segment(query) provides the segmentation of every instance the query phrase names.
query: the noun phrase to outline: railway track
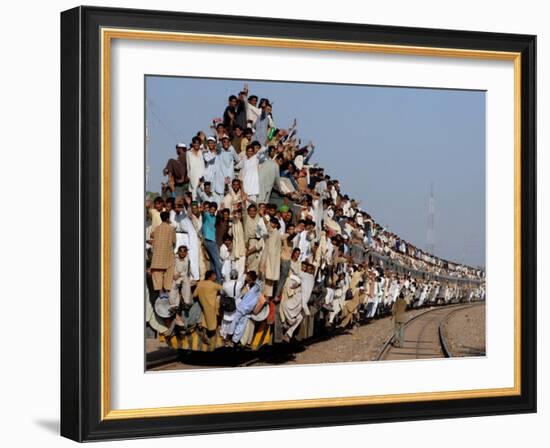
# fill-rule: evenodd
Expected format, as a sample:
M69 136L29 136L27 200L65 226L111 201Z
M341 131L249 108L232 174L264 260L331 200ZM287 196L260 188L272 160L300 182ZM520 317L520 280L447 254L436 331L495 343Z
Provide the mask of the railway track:
M394 342L394 334L389 338L384 345L375 360L423 359L446 358L454 356L449 350L443 329L444 324L458 311L480 305L482 303L474 303L465 305L461 304L457 305L452 305L439 308L434 308L417 315L409 320L405 323L404 342L402 347L396 347L391 344ZM479 353L472 352L471 355L479 355Z

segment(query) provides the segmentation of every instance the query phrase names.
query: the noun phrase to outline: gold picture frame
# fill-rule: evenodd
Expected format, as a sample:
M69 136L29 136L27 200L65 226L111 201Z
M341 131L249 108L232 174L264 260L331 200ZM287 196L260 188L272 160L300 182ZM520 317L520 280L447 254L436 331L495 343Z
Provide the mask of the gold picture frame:
M319 39L313 31L310 37L288 37L251 35L258 24L250 19L238 19L251 29L241 36L225 32L214 17L171 13L139 12L139 20L129 13L98 8L78 8L62 14L64 32L73 37L75 32L83 39L93 40L91 47L98 50L92 59L97 66L99 83L92 96L97 97L100 122L96 131L99 181L94 190L99 203L98 242L98 264L99 284L97 288L97 344L99 359L93 363L99 370L95 385L83 386L81 376L72 379L71 386L65 388L65 396L77 402L84 419L75 420L62 413L62 434L77 440L91 440L98 438L132 437L146 426L145 435L203 432L204 424L191 423L174 432L163 431L162 419L170 418L175 421L196 416L218 415L324 409L328 414L338 412L338 408L369 407L375 413L375 405L439 403L441 408L456 400L495 402L499 400L512 411L534 400L531 386L526 388L526 381L532 382L532 349L525 351L526 332L532 330L534 308L525 301L535 299L528 291L532 291L533 285L525 286L526 268L533 276L533 246L522 238L522 225L534 226L533 217L525 215L533 208L534 190L524 191L527 180L524 175L533 169L531 158L534 148L531 132L533 116L526 112L533 107L531 97L534 87L532 68L534 38L530 36L502 35L499 49L494 49L489 34L473 36L459 32L438 32L423 29L426 43L408 45L406 35L398 43L391 36L390 29L373 31L364 25L354 25L364 30L364 42L346 41L344 37L337 39ZM425 56L512 61L514 65L514 356L514 387L505 388L312 399L133 409L111 409L110 358L110 250L111 144L111 45L115 39L230 45L246 47L267 47ZM82 77L82 64L88 60L79 53L83 50L76 41L66 48L65 79L79 73ZM82 399L74 396L78 382L89 394L99 388L98 403L88 410ZM79 123L67 123L67 142L73 135L75 126L86 126L86 117L81 116ZM69 315L75 312L72 306L65 306L66 301L75 299L66 293L62 298L65 314ZM127 428L130 421L148 422L133 432ZM324 28L338 30L340 24L317 24L318 34ZM70 347L71 359L66 357L63 363L78 362L71 356L83 347ZM153 29L133 24L133 20L158 24ZM289 27L298 30L298 22L285 21L287 34ZM83 80L81 76L76 95L82 99ZM180 20L182 31L174 31L173 22ZM73 108L63 105L66 116L78 105L71 104ZM327 423L320 417L317 422L304 421L305 425ZM470 409L462 415L474 415L484 412ZM71 86L64 95L75 95L75 85ZM197 23L205 31L199 32L189 24ZM79 140L80 151L91 146ZM261 19L270 24L269 31L279 22ZM65 143L62 152L75 151ZM340 29L343 36L349 31L343 24ZM79 26L83 21L92 25L86 28ZM71 167L82 161L70 159ZM470 47L460 47L460 41L467 42ZM96 421L95 425L84 425L84 421ZM292 427L287 421L279 427ZM62 247L64 253L75 249ZM379 42L386 32L386 42ZM377 419L364 417L363 422ZM530 259L530 265L526 267L525 259ZM158 26L165 19L165 28ZM478 48L471 48L474 39ZM254 428L252 423L242 429ZM215 28L219 33L206 32ZM437 416L437 404L432 411ZM449 415L448 408L441 416ZM69 325L65 316L63 325ZM67 291L75 287L67 285Z

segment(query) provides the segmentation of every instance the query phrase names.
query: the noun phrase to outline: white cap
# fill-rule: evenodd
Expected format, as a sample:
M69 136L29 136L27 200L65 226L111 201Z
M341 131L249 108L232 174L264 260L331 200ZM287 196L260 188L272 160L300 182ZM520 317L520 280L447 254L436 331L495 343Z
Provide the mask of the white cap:
M183 148L187 149L187 145L183 143L178 143L176 146L176 148Z
M216 141L216 138L212 136L208 136L210 137L207 137L207 141Z

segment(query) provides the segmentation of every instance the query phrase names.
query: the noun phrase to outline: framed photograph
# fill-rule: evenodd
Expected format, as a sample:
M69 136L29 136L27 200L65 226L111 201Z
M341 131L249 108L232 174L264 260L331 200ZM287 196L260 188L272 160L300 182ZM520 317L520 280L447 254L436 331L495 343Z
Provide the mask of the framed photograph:
M170 12L80 7L61 13L61 304L61 435L81 441L536 412L536 96L535 36Z

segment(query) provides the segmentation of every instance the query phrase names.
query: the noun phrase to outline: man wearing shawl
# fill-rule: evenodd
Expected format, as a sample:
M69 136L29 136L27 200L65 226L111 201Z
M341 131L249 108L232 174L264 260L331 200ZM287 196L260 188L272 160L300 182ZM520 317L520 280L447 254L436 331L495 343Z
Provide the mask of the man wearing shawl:
M235 269L237 270L239 277L244 275L246 260L246 243L242 219L242 214L241 210L235 210L233 213L232 221L229 233L233 238L232 253L232 257L235 261Z
M228 330L229 334L233 333L232 340L235 344L239 342L244 334L250 315L256 306L261 294L260 287L256 282L257 278L257 274L253 271L248 271L246 281L249 287L247 292L237 306L234 318L233 319L232 324Z
M363 303L363 299L365 292L362 282L359 287L358 287L353 294L352 299L345 301L343 306L341 315L342 319L340 326L342 328L346 328L353 319L358 317L358 310L361 303Z
M287 279L282 292L282 296L279 309L279 313L283 328L285 332L282 339L286 342L289 342L295 331L303 320L304 307L303 303L301 287L301 279L298 275L291 274Z
M292 240L294 236L294 229L295 229L293 225L289 225L286 230L288 232L281 236L281 246L280 269L280 274L279 279L277 285L277 289L274 295L277 297L280 297L283 288L290 271L291 259L293 252ZM297 249L298 253L296 255L297 259L298 257L299 249Z
M309 309L309 304L311 297L315 282L314 273L315 273L315 269L313 265L304 261L302 264L302 272L300 273L301 285L302 308L304 313L304 320L300 328L299 339L305 339L312 336L313 332L313 316Z
M279 280L280 275L281 253L281 236L279 230L280 224L276 218L271 218L271 219L268 225L268 235L265 243L265 247L262 253L262 257L261 270L264 274L266 282L264 293L268 296L273 296L273 284Z
M224 208L228 209L232 212L238 209L242 209L242 204L246 201L246 197L243 193L241 186L241 181L238 179L233 179L227 193L224 198L222 203Z
M247 214L244 218L244 234L246 249L246 269L252 271L257 272L259 267L260 257L263 244L257 233L257 229L260 218L257 214L257 207L252 203L247 210Z

